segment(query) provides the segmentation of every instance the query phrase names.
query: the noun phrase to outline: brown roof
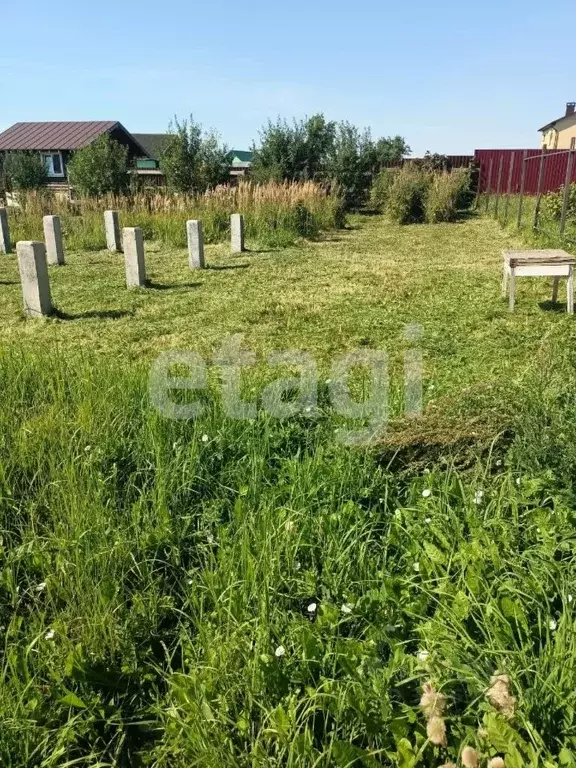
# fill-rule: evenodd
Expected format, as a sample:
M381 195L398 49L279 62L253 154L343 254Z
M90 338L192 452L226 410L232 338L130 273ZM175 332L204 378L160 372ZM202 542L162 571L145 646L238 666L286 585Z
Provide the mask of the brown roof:
M102 121L98 122L19 122L0 134L0 150L75 150L88 145L99 136L110 131L120 124L116 121Z

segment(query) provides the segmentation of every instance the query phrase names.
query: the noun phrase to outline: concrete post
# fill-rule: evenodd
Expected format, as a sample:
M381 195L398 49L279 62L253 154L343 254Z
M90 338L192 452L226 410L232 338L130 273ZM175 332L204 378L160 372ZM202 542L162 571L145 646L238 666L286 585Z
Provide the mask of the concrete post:
M144 286L146 281L143 236L140 228L123 228L123 238L126 278L126 283L128 288Z
M21 241L16 244L17 255L24 303L24 311L27 316L36 317L48 315L52 312L52 305L45 246L41 241Z
M0 253L7 254L11 252L11 246L8 222L7 212L6 208L0 207Z
M239 253L244 251L244 220L242 214L231 214L231 249L233 253Z
M120 234L119 219L118 212L113 210L108 210L104 212L106 240L108 250L112 252L122 252L122 246Z
M202 222L198 220L189 220L186 224L189 258L189 267L193 269L205 267L204 252L204 243Z
M49 265L63 265L65 262L61 228L60 217L55 215L49 215L43 217L44 238L46 247L47 261Z

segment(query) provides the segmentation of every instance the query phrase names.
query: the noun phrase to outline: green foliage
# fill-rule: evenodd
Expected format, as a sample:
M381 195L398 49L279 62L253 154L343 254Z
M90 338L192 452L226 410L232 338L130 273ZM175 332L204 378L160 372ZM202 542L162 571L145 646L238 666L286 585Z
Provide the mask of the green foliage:
M160 150L160 166L166 178L166 182L170 190L182 193L200 193L229 181L229 171L228 148L220 143L218 135L213 132L203 132L202 127L190 116L189 120L180 121L175 117L169 128L169 134Z
M87 146L75 152L68 164L68 174L70 182L78 194L87 196L98 197L108 194L122 194L127 192L129 186L128 149L112 138L108 134L104 134Z
M9 187L17 191L29 191L42 189L48 182L48 174L44 163L41 156L38 152L32 152L23 151L19 152L8 152L4 161L4 171Z
M370 195L370 206L381 212L385 210L388 197L391 188L399 171L397 168L384 168L378 172L374 180Z
M564 187L558 191L547 194L542 199L541 205L542 215L551 220L560 221L563 207L564 195ZM568 197L567 219L576 219L576 183L572 183L569 190Z
M270 120L260 133L260 147L253 146L254 156L252 174L255 181L277 180L304 180L311 179L337 185L341 192L347 208L361 207L367 200L373 177L382 166L398 161L411 150L401 136L382 138L374 143L369 131L362 131L347 122L338 123L328 122L321 113L305 120L293 121L292 125L280 118L273 124Z
M424 221L425 215L426 200L430 183L430 175L416 167L404 166L395 176L387 194L386 212L391 221L400 224L416 223Z
M335 123L326 121L322 114L317 114L309 118L299 121L294 120L292 126L284 119L278 118L275 123L270 120L260 133L260 147L253 146L252 175L255 181L260 182L270 180L285 181L325 180L327 156L333 144L335 132Z
M327 163L327 171L329 178L336 182L340 190L347 208L360 208L367 200L372 180L376 167L376 162L373 144L369 130L362 132L356 127L346 122L338 124L335 137Z
M469 174L467 169L455 169L454 171L435 173L431 175L426 195L425 210L425 216L427 223L433 223L453 221L457 218L459 211L466 206L469 187Z

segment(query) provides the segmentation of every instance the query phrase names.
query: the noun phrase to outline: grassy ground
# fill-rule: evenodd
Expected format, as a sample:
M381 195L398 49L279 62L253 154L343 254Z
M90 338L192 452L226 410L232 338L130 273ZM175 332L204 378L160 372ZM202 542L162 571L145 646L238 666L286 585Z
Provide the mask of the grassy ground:
M503 754L507 766L576 765L576 652L574 636L574 485L574 320L547 303L551 288L546 281L520 281L514 316L499 295L501 249L517 243L493 221L472 218L454 225L392 227L378 217L359 217L333 239L286 250L255 250L233 257L220 245L207 248L208 271L189 272L185 252L147 248L150 288L130 293L124 289L121 256L69 253L67 267L50 269L58 318L24 322L14 256L0 260L0 391L0 761L7 766L345 766L436 766L457 760L465 744L478 750L484 761ZM376 447L351 449L338 444L324 383L317 417L274 421L261 412L253 421L229 421L221 410L216 381L212 379L207 413L196 422L168 422L148 404L146 374L155 354L170 347L197 350L209 360L230 333L241 333L260 361L245 379L252 396L273 376L262 360L273 349L301 348L316 356L324 380L335 355L356 347L386 348L391 358L392 430ZM406 323L422 324L425 414L419 421L402 420L402 370ZM445 739L417 704L426 682L447 697L432 707L448 731ZM507 674L506 697L486 697L492 675Z

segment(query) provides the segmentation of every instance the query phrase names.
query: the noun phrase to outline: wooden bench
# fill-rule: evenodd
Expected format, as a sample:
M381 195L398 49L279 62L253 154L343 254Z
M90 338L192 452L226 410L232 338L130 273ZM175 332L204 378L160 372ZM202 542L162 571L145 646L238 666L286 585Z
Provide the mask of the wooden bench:
M550 276L554 278L553 287L552 302L557 302L559 278L567 277L567 310L571 315L574 311L574 267L576 263L576 258L562 250L548 250L507 250L503 251L504 262L503 267L502 296L506 296L509 280L509 309L513 312L515 303L515 283L516 277L543 277Z

